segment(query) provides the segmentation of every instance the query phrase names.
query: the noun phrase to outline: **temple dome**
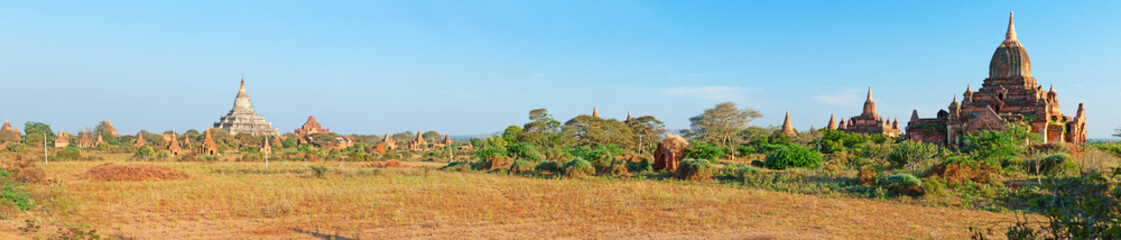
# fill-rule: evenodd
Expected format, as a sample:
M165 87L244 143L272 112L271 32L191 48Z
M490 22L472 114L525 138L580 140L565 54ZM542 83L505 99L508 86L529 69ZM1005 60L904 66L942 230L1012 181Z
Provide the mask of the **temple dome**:
M1031 66L1029 58L1025 48L1018 41L1014 26L1013 17L1011 13L1005 39L995 51L990 64L990 69L989 78L1030 77L1031 71Z

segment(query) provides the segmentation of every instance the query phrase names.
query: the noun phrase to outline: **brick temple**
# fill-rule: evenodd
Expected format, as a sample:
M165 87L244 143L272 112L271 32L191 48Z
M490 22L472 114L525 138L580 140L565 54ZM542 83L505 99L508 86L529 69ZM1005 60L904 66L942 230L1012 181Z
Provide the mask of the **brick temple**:
M891 137L896 137L900 135L901 131L898 124L898 120L893 121L889 119L885 119L877 113L875 103L872 97L871 88L869 87L865 103L864 104L862 114L851 117L847 123L842 119L839 124L835 124L832 114L826 129L831 130L839 130L848 133L860 134L864 135L869 134L880 134Z
M961 146L962 136L982 130L1003 131L1008 123L1027 123L1033 133L1039 134L1044 142L1057 142L1084 143L1086 139L1086 122L1083 105L1079 104L1076 115L1072 117L1064 115L1060 112L1057 94L1052 87L1045 91L1031 75L1031 64L1026 51L1017 38L1011 14L1004 42L999 45L992 57L989 68L989 77L984 80L980 88L975 93L968 85L959 104L956 95L946 110L940 110L935 118L920 118L917 111L914 111L906 129L908 138L950 147Z

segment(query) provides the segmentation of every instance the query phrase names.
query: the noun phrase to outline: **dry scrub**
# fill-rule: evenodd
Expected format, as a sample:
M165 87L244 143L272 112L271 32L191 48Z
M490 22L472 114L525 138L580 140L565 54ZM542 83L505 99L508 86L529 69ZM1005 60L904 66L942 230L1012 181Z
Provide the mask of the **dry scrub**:
M83 175L83 179L94 181L138 181L161 180L176 180L187 179L188 175L184 172L164 166L160 166L149 164L126 164L106 163L92 168Z
M178 181L116 182L67 181L55 186L35 185L32 192L64 191L78 202L67 211L43 208L44 224L84 224L104 235L153 239L308 239L312 238L389 239L591 239L595 238L686 239L894 239L903 238L932 239L964 239L968 226L981 226L992 222L1012 219L1012 215L988 212L917 206L862 199L831 198L748 189L685 181L633 181L598 178L576 179L540 179L496 174L431 171L404 169L397 171L369 171L368 163L328 162L339 173L323 179L305 177L306 163L275 162L264 172L262 163L200 163L160 162L153 165L180 169L190 174L190 179ZM48 176L62 179L79 177L82 170L100 163L82 162L59 162L44 166ZM16 224L0 224L0 232L18 232Z

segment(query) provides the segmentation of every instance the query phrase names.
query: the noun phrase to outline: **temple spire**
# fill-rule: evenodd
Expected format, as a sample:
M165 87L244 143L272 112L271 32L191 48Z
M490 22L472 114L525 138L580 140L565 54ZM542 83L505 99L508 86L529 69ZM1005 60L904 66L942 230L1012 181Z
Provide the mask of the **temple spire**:
M875 104L873 98L872 99L871 89L869 85L867 94L867 98L864 104L863 112L861 116L873 117L877 116L875 108Z
M1014 17L1013 12L1010 11L1009 23L1008 28L1006 35L1006 40L1016 41L1017 40L1017 36L1015 31L1014 22Z
M782 128L782 132L788 136L792 136L796 135L796 131L794 130L790 119L789 112L786 112L786 114L784 122Z
M598 107L593 107L593 112L592 116L597 118L599 117L598 112Z
M1014 23L1013 14L1011 11L1010 14L1008 28L1006 34L1006 38L1004 42L1003 41L1003 45L1010 46L1018 46L1019 44L1015 30Z
M829 120L829 122L826 129L831 130L837 130L837 125L835 121L834 116L832 113Z

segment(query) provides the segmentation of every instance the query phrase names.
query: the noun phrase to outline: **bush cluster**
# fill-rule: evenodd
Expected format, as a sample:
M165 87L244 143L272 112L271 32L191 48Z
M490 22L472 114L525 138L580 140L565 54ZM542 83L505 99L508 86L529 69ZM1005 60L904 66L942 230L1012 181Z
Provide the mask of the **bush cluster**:
M802 168L816 168L821 164L822 156L817 152L807 148L798 146L786 146L788 147L781 148L771 155L766 157L764 164L767 168L773 169Z

